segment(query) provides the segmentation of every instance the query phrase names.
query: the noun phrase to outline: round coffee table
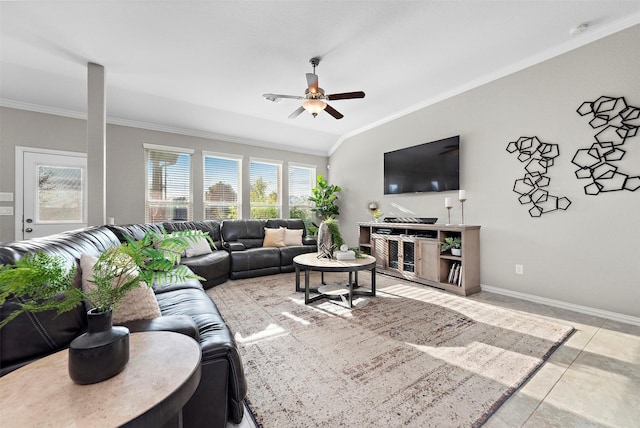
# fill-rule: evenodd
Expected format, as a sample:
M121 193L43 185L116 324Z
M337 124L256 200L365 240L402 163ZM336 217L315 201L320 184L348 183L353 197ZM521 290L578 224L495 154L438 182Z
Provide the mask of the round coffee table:
M296 274L296 291L302 291L300 284L300 271L304 269L305 275L305 305L319 299L336 296L341 296L344 301L344 296L348 296L345 302L352 309L352 299L354 295L358 295L375 296L375 271L376 259L368 255L352 260L337 260L318 257L317 253L308 253L296 256L293 260ZM349 272L349 278L347 286L336 288L327 286L324 282L324 272ZM371 286L370 290L354 290L354 286L358 287L358 271L369 270L371 273ZM311 271L318 271L322 273L322 277L321 281L323 286L316 288L310 288L309 277ZM318 295L310 297L310 292L318 293Z
M80 385L73 383L68 374L68 349L63 350L30 363L0 378L0 406L3 426L22 427L58 426L101 427L148 427L169 426L170 422L180 427L182 422L181 409L195 391L200 381L201 369L200 365L201 353L200 345L190 337L179 333L160 331L130 333L130 359L124 370L114 377L99 383L88 385Z

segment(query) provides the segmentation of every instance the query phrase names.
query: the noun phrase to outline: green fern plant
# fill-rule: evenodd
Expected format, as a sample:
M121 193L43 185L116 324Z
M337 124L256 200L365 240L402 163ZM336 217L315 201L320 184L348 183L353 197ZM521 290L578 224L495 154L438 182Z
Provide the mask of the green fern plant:
M99 312L115 308L128 292L144 283L148 286L184 281L188 279L203 279L179 263L183 252L192 243L204 237L213 245L208 233L197 230L185 230L171 233L149 231L138 241L126 237L127 242L108 249L99 256L94 268L93 278L89 281L96 285L92 291L84 292L73 284L76 273L76 267L67 268L67 261L59 256L54 256L41 252L26 256L12 265L0 265L0 306L12 297L17 297L19 308L0 323L1 328L23 312L40 312L54 309L58 315L73 309L85 301Z

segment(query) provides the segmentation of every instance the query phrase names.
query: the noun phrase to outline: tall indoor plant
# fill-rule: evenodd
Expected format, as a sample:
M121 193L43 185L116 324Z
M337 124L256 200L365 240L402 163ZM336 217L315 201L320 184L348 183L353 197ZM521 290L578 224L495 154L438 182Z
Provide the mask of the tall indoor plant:
M316 213L321 220L324 220L330 217L334 217L339 215L339 208L337 204L338 197L337 193L341 192L341 187L336 185L330 185L325 177L321 173L317 177L317 185L311 190L313 195L309 197L309 201L314 203L315 206L310 209Z

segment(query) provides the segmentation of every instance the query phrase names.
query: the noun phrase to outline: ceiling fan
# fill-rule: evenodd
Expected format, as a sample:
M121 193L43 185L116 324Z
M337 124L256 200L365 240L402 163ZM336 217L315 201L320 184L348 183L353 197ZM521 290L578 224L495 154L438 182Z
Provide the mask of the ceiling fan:
M302 106L295 110L288 118L293 119L306 110L310 112L314 118L323 110L328 113L336 119L340 119L344 116L328 104L327 101L331 101L347 99L361 98L365 98L365 93L361 91L326 95L323 89L318 86L318 77L315 73L315 68L320 63L320 58L314 57L309 60L313 67L313 73L306 73L308 87L305 91L305 95L301 96L274 94L270 93L263 94L264 98L274 102L278 102L285 98L292 99L303 100Z

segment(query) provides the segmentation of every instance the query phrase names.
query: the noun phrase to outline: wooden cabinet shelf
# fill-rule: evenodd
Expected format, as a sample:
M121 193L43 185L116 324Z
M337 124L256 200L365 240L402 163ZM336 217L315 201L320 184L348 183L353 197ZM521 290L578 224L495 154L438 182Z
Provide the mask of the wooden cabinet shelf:
M480 291L479 236L480 226L451 226L432 224L384 223L359 223L359 250L376 257L376 271L431 286L462 295L469 295ZM462 256L457 256L440 252L440 245L448 237L460 237L462 241Z

